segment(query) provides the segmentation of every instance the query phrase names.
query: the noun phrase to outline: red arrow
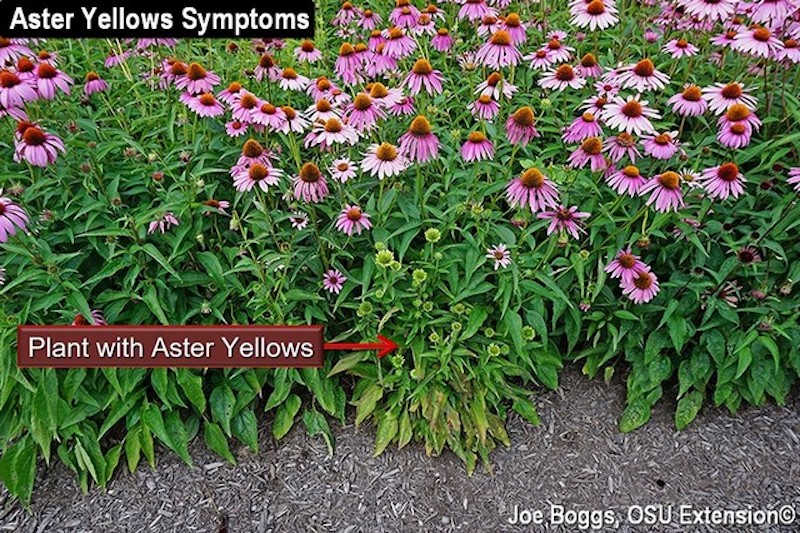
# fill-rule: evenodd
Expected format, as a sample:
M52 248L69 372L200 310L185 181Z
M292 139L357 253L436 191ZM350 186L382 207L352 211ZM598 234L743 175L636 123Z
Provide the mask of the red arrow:
M371 343L324 343L324 351L338 350L349 351L355 351L378 350L378 357L381 358L397 349L398 345L396 343L382 335L378 335L379 342Z

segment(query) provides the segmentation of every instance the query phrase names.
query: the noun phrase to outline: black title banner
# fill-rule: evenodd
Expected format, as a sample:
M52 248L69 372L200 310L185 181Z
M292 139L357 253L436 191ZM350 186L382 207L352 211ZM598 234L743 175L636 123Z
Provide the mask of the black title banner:
M186 0L180 3L159 2L151 0L100 2L89 0L83 2L0 0L0 35L6 37L51 38L59 37L70 38L153 38L164 37L187 38L235 38L246 37L269 38L312 37L314 26L314 0L296 0L287 4L249 0L229 4L231 8L211 7L212 3Z

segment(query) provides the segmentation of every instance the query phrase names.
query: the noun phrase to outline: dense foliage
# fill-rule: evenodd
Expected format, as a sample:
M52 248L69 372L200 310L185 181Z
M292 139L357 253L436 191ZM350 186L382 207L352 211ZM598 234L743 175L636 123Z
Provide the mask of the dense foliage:
M538 424L533 396L538 387L555 388L564 363L578 360L588 376L626 374L629 402L619 424L627 432L647 423L652 406L665 395L677 396L676 427L687 426L706 402L729 408L784 401L800 373L798 298L792 284L800 278L798 183L798 2L634 2L493 2L441 3L430 9L400 1L323 8L314 44L276 41L0 42L3 130L0 188L0 479L17 497L30 498L39 457L61 460L77 473L82 486L105 485L121 462L133 471L142 459L155 466L157 442L191 462L186 444L196 435L232 463L231 437L257 451L260 413L268 410L272 436L281 439L297 420L333 448L330 420L343 420L352 404L357 422L377 427L375 453L417 440L433 455L450 448L472 470L499 444L509 444L504 423L511 410ZM328 355L326 369L318 370L18 370L15 363L16 324L325 324L328 339L362 341L381 333L401 344L399 352L379 361L373 352Z

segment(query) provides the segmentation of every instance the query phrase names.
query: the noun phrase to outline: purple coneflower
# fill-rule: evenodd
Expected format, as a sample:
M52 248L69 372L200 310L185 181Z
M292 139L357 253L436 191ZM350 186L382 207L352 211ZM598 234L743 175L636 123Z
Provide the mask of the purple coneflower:
M697 46L693 45L684 39L673 39L666 43L663 48L663 51L670 54L673 59L678 59L684 57L690 57L695 55L699 52L699 48Z
M683 91L671 97L668 102L672 107L673 112L681 116L689 116L691 117L703 115L708 108L708 103L703 99L701 89L696 85L691 84L685 87Z
M23 108L26 102L32 102L39 98L34 85L29 82L24 82L14 73L6 70L0 71L0 106L7 109L16 108Z
M349 236L352 236L354 232L360 235L363 230L368 230L373 226L370 220L370 215L362 211L360 207L353 205L346 205L337 219L335 225L337 229Z
M254 70L254 74L257 81L263 81L265 78L271 81L275 81L280 78L281 70L276 64L274 58L268 53L263 53L259 59L259 63Z
M372 176L382 180L388 177L399 175L408 168L410 161L402 154L398 150L394 145L385 142L379 145L375 144L370 145L367 150L361 163L361 169L365 172L369 172Z
M744 147L750 144L754 127L745 122L726 122L721 123L717 135L717 139L720 144L726 148L737 149Z
M172 227L176 227L180 225L179 219L171 212L166 212L159 218L151 222L148 227L148 234L153 234L157 231L163 234Z
M744 193L744 184L746 180L735 163L729 162L716 167L709 168L703 171L699 179L711 199L725 200L730 196L736 198Z
M98 74L94 72L88 72L85 78L85 82L84 91L87 96L95 93L102 92L106 91L109 87L107 82L100 78Z
M403 97L395 103L390 105L388 109L389 113L394 116L407 116L415 114L415 101L413 97L409 96L407 97Z
M213 94L209 92L200 94L195 96L187 92L181 94L179 100L200 117L216 117L222 115L225 111L224 106L215 98Z
M131 55L131 51L124 51L120 53L112 50L109 55L104 62L104 68L111 68L119 65L127 61L128 57Z
M355 97L352 104L347 109L344 115L344 119L348 125L360 132L364 132L369 131L374 128L378 121L386 117L385 111L375 104L370 96L366 93L361 92Z
M588 2L580 2L576 3L578 7L572 11L571 23L580 28L587 28L591 31L606 29L616 24L619 20L616 8L610 3L603 2L602 0L592 0Z
M27 121L23 121L18 123L14 138L15 144L14 161L19 162L23 160L34 166L40 167L44 167L55 162L58 156L58 152L66 153L65 147L63 141L55 135L45 131L37 125Z
M427 93L431 95L440 94L443 90L443 78L441 72L433 68L428 60L421 58L415 62L410 73L405 78L402 85L408 88L411 95L416 95L424 88Z
M25 231L29 218L23 209L14 203L11 199L4 197L0 197L0 243L5 243L11 236L15 235L17 230Z
M569 164L572 168L582 168L589 164L593 172L604 170L607 168L607 162L602 154L603 144L599 137L591 137L584 140L581 144L570 156L568 160Z
M227 210L230 206L230 202L225 200L217 200L212 198L203 202L203 205L209 208L212 211L207 211L203 214L210 215L215 212L222 215L227 215Z
M491 16L496 17L497 13L495 9L488 6L485 0L458 0L462 5L457 15L459 19L465 19L471 22L481 19L486 16Z
M390 13L389 20L393 25L404 28L410 28L416 25L416 23L420 15L420 11L408 0L396 0L396 6Z
M220 77L213 72L208 71L198 63L192 62L188 67L185 75L176 79L175 84L178 89L185 90L192 94L204 93L213 91L214 87L220 83Z
M523 55L523 60L530 62L530 68L535 70L546 71L550 69L555 62L555 60L547 48L543 48L524 56Z
M348 124L345 124L337 118L333 117L323 122L316 122L310 134L305 138L305 146L316 146L321 145L325 148L329 148L336 144L345 144L354 145L358 142L359 134L357 130Z
M787 179L787 183L794 186L795 191L800 192L800 167L796 167L789 170L789 178Z
M386 86L379 82L374 82L369 84L365 88L365 90L376 104L384 108L388 108L403 99L403 93L402 89L396 88L388 89Z
M630 282L622 284L623 294L636 304L642 304L647 303L654 299L660 290L658 280L655 274L648 270L640 270Z
M385 43L384 53L389 57L396 59L401 59L410 55L417 49L417 43L411 36L407 35L403 28L393 27L383 31L383 36L387 39Z
M787 61L795 64L800 63L800 44L797 39L791 38L786 38L783 40L784 48L778 56L780 60Z
M711 44L724 48L732 48L736 37L738 33L735 29L728 29L722 33L711 38L710 41Z
M555 90L563 90L569 87L575 89L579 89L586 85L586 79L577 75L573 67L568 64L562 64L556 69L546 72L539 80L539 85L544 88Z
M356 167L349 158L344 157L339 159L334 160L328 170L332 178L340 183L344 183L351 179L355 178L356 174Z
M734 14L738 0L681 0L677 3L685 8L686 12L701 19L706 19L722 21L728 20Z
M578 239L581 233L586 232L579 226L581 219L587 218L592 215L587 212L579 212L577 206L573 206L569 208L560 205L552 211L546 211L538 214L537 218L551 221L547 229L547 234L550 235L557 232L566 232L574 238Z
M612 163L617 163L626 156L634 164L637 157L642 157L637 147L637 141L633 136L626 132L621 132L619 135L607 138L604 144L604 152L607 152Z
M668 171L651 178L640 190L640 195L651 193L646 203L647 205L651 205L655 204L655 209L660 212L668 212L672 210L676 211L685 205L681 188L681 176L677 173L672 171Z
M83 326L106 326L107 324L106 320L102 311L96 309L91 311L91 322L85 317L81 313L75 316L71 325L76 327Z
M718 120L718 125L727 125L739 123L744 123L754 129L759 129L762 123L755 113L753 111L743 104L732 104Z
M527 24L522 21L518 13L513 12L508 14L502 22L501 28L510 35L512 44L516 46L524 43L527 39Z
M494 270L496 271L500 268L507 268L511 263L511 253L504 244L498 244L500 245L493 246L487 249L487 253L485 257L494 261Z
M639 92L662 90L669 82L669 76L657 70L650 59L644 59L635 64L623 67L617 71L616 80L622 88L633 89Z
M476 61L491 68L496 69L517 65L522 58L522 55L514 45L508 32L504 30L497 30L491 37L478 51L476 55Z
M779 54L783 49L783 42L774 36L771 30L765 27L757 26L757 27L741 32L737 34L731 47L737 51L749 54L756 57L769 58Z
M563 63L571 60L575 49L571 47L564 45L557 36L552 36L545 47L555 63Z
M28 57L22 57L17 61L15 73L21 81L36 85L37 75L37 65L33 63Z
M590 137L601 137L603 132L601 127L594 113L587 111L573 121L570 125L566 127L562 135L562 140L566 143L572 144L580 142Z
M653 157L654 159L665 160L672 158L679 149L680 143L677 138L679 132L667 132L654 135L643 136L643 146L645 154Z
M507 120L505 124L506 135L510 143L516 145L525 146L533 139L539 137L539 134L535 127L535 115L533 109L528 106L523 106L516 110Z
M377 13L370 9L365 9L362 13L361 23L360 26L366 30L373 31L377 29L381 25L382 17Z
M491 96L484 94L482 94L477 100L469 104L468 108L471 113L479 119L491 122L499 112L500 105L497 101L493 100Z
M542 172L535 168L526 169L519 177L511 179L506 188L507 200L511 207L522 207L529 206L531 212L544 211L548 209L555 209L559 204L559 198L557 186L546 177Z
M641 261L640 257L632 254L630 246L626 249L620 250L612 261L603 269L609 274L612 279L620 279L623 284L627 285L633 282L638 273L644 271L649 271L650 269L645 263Z
M0 37L0 64L13 63L23 56L32 57L35 55L29 47L19 42L19 40Z
M253 139L248 139L243 146L241 154L231 172L231 176L238 174L244 168L257 164L261 164L267 166L271 166L270 156L270 152L263 147L261 143Z
M749 17L756 22L780 27L781 24L795 15L800 6L796 0L765 0L749 4L750 10Z
M491 141L480 131L474 131L468 135L466 142L462 145L461 152L461 156L466 162L470 162L493 159L494 155L494 147Z
M253 115L260 108L262 101L253 94L245 90L243 90L234 97L232 103L230 103L233 119L248 124L253 123Z
M322 52L315 47L314 43L310 40L305 40L294 50L294 54L298 61L310 63L314 63L322 59Z
M758 104L757 99L749 94L743 84L736 82L732 82L727 84L716 83L712 86L708 87L702 89L703 97L708 103L711 111L718 115L725 113L733 104L742 104L752 110L756 108Z
M338 270L334 269L331 269L323 274L323 286L325 290L333 294L339 294L348 278Z
M613 101L606 105L601 117L608 126L618 130L639 135L643 133L655 133L655 129L650 121L651 118L659 119L660 115L654 110L648 107L648 102L640 99L640 93L633 96L629 96L626 101L619 97L614 97Z
M747 245L741 248L736 254L740 262L746 265L749 265L762 262L762 257L758 249L752 246Z
M603 72L603 68L599 65L595 56L591 53L586 53L581 59L576 69L578 75L585 78L590 77L596 78L601 76Z
M292 68L284 68L282 71L279 83L280 87L285 90L296 91L305 91L311 81L306 77L299 74Z
M430 123L425 116L419 115L411 123L408 131L400 137L399 142L400 153L414 162L423 163L427 162L438 157L439 147L439 140L433 133Z
M518 90L518 87L505 80L500 72L494 72L489 75L485 81L479 84L474 92L476 94L488 94L495 100L500 100L501 96L507 99L511 99Z
M217 94L217 99L231 106L235 100L240 97L244 89L240 82L233 82L224 89Z
M476 32L479 36L484 36L488 35L491 36L495 32L503 28L500 21L497 16L491 15L485 15L481 20L477 27Z
M343 43L340 47L338 56L335 62L334 71L339 78L345 83L349 85L356 85L363 79L362 70L363 65L353 46L349 43Z
M309 223L309 218L307 214L298 211L294 211L289 217L290 223L291 221L292 228L298 231L301 231L307 227Z
M318 203L322 201L329 195L329 191L326 178L314 163L308 162L302 166L297 176L294 177L293 184L294 198L308 203Z
M51 100L55 97L57 89L68 95L70 92L70 87L73 83L73 79L64 73L47 63L40 63L37 68L36 75L36 85L39 96L44 99Z
M234 187L237 191L249 192L257 185L263 192L268 192L269 187L276 186L279 184L282 171L269 165L258 163L252 165L240 168L238 172L233 176L234 182Z
M641 175L640 171L636 166L628 165L620 170L613 172L606 177L606 183L616 192L621 195L627 195L631 197L638 196L642 188L647 182L647 178Z
M439 28L436 33L436 35L432 38L431 43L432 47L436 50L440 52L446 52L450 50L455 42L448 29L446 28Z

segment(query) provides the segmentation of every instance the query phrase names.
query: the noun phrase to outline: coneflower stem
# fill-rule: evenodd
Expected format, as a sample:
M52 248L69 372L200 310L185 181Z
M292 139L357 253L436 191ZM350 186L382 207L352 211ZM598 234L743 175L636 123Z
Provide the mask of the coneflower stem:
M424 189L424 182L423 175L421 170L421 166L418 162L416 165L417 169L416 176L416 193L420 208L420 218L424 220L425 214L425 204L423 191Z

